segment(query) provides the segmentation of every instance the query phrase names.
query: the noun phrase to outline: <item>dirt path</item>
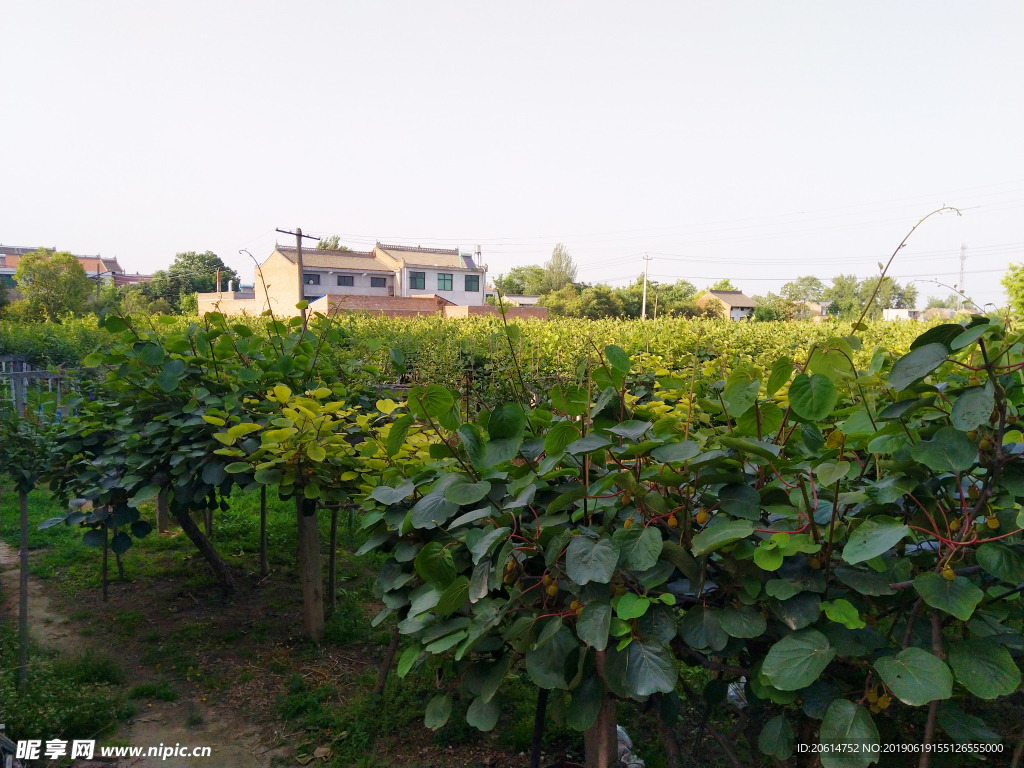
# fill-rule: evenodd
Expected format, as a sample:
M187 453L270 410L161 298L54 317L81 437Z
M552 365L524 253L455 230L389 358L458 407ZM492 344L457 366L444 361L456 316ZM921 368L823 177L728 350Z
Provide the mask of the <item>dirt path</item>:
M206 768L268 768L273 751L260 743L260 730L231 708L222 704L208 707L197 694L174 702L155 701L143 705L137 715L122 725L113 738L117 743L146 748L160 746L211 747L211 756L206 758L162 757L126 758L116 763L104 762L104 766L183 768L200 764ZM78 633L71 619L63 612L59 602L48 596L46 583L30 576L29 587L29 616L30 632L34 641L47 648L64 652L110 651ZM18 617L18 551L0 540L0 579L6 599L0 610L13 617Z

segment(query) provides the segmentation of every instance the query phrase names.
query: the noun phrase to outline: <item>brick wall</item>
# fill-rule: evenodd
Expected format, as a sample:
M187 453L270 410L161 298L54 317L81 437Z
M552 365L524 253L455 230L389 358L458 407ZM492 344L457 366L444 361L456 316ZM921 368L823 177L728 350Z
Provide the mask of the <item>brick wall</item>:
M443 313L446 318L466 318L472 315L491 315L500 316L499 307L488 305L479 306L447 306L443 308ZM546 320L548 316L548 311L546 307L506 307L506 318L511 319L519 318L524 319L535 319Z

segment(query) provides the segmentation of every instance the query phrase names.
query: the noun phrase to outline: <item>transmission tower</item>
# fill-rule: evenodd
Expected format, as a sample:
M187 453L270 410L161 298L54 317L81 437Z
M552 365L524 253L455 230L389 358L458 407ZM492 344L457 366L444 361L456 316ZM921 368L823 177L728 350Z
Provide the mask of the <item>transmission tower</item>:
M967 258L967 251L968 247L966 243L962 243L960 253L960 266L959 281L957 286L958 292L957 310L963 309L964 302L963 297L965 290L965 266Z

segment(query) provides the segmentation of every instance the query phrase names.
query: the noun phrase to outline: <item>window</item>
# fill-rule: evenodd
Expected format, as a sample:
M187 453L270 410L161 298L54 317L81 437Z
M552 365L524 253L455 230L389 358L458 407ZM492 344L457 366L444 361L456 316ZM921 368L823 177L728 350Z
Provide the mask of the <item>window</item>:
M479 282L479 275L465 275L465 292L479 292L480 287Z
M385 288L387 285L387 281L385 277L371 277L371 287L376 288Z
M305 273L303 276L303 280L305 285L320 285L320 274L315 274Z
M410 289L425 289L425 272L419 271L421 272L409 272L409 285Z
M453 289L453 275L449 273L439 273L437 277L438 281L437 286L439 290L445 290L449 291Z
M354 286L354 276L350 275L339 275L337 279L337 286L343 286L350 287Z

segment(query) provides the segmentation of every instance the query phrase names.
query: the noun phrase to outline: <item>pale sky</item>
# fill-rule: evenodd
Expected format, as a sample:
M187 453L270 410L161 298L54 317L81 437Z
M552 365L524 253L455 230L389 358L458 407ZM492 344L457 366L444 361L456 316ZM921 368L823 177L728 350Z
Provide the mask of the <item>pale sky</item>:
M655 280L688 279L699 287L726 276L749 294L762 294L799 275L873 274L917 218L944 203L966 210L924 224L890 270L899 279L958 280L960 243L968 243L966 291L980 303L1004 301L999 281L1007 264L1024 258L1024 2L517 3L385 2L0 2L0 61L0 243L115 256L131 272L166 268L177 251L212 249L252 282L251 262L237 251L245 247L262 261L274 247L276 227L337 234L353 249L385 242L482 249L492 276L518 264L542 263L559 240L567 244L585 281L621 285L639 275L647 251ZM920 282L921 299L949 290Z

